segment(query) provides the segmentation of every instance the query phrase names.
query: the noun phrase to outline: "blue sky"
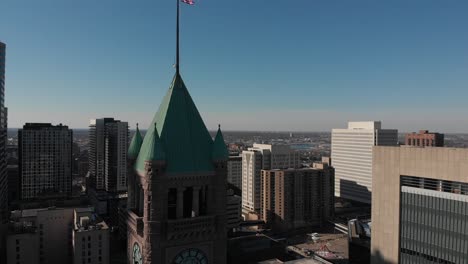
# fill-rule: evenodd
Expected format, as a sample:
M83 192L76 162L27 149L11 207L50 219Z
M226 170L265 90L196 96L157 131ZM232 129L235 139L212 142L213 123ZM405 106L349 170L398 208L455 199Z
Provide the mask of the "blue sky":
M413 132L423 128L445 132L468 132L468 1L397 0L387 1L301 0L291 1L257 0L253 1L197 0L195 6L182 6L181 67L182 75L208 127L213 130L219 122L228 130L326 131L335 127L345 127L348 120L382 120L384 127ZM1 4L0 27L0 41L7 43L6 84L6 104L9 108L9 127L17 127L26 122L43 122L64 123L76 128L87 127L90 118L111 116L146 127L157 110L174 74L175 0L3 0Z

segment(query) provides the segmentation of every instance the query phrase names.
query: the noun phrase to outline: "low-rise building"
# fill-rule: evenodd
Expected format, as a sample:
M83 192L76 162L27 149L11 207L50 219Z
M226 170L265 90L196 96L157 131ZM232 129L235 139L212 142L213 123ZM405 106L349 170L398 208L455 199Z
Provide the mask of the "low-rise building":
M425 146L439 147L443 147L444 145L444 134L430 132L427 130L420 130L419 133L414 133L416 132L410 133L405 135L405 144L407 145L414 146L427 147Z
M9 233L7 236L7 264L31 264L54 263L69 263L80 264L84 263L101 264L105 264L109 263L109 230L105 222L96 217L93 208L43 208L39 209L16 210L11 213Z

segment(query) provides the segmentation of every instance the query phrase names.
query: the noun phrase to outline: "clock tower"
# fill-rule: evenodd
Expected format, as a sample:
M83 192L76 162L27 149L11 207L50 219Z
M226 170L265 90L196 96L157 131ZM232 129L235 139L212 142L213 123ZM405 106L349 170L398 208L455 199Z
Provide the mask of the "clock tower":
M129 147L128 190L127 240L128 264L226 264L227 233L226 228L226 186L228 151L219 127L214 141L209 133L180 75L179 66L179 0L177 0L177 11L176 72L169 89L158 109L143 139L138 128ZM183 2L193 4L193 0Z
M197 263L202 264L219 264L226 263L226 167L228 152L220 128L219 128L214 141L205 126L199 113L180 75L176 73L170 88L143 139L137 130L129 148L129 165L128 230L128 262L134 264L164 263L169 264Z

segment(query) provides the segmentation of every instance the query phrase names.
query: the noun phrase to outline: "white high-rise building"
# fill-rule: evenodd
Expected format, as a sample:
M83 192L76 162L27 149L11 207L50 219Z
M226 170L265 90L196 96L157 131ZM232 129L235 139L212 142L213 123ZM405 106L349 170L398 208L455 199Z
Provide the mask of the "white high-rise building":
M275 169L300 168L300 158L299 153L291 149L289 145L254 144L252 148L242 152L242 207L245 212L254 212L259 213L261 204L261 169Z
M373 146L394 146L398 145L398 130L392 129L382 129L380 121L371 121L369 122L348 122L348 129L332 129L332 138L331 157L332 165L335 169L335 196L371 204L372 178Z

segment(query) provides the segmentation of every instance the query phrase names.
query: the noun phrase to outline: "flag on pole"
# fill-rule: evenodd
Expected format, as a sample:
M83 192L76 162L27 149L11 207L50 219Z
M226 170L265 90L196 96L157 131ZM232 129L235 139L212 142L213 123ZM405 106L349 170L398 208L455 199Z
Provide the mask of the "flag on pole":
M193 5L196 3L192 0L182 0L180 1L189 5Z

